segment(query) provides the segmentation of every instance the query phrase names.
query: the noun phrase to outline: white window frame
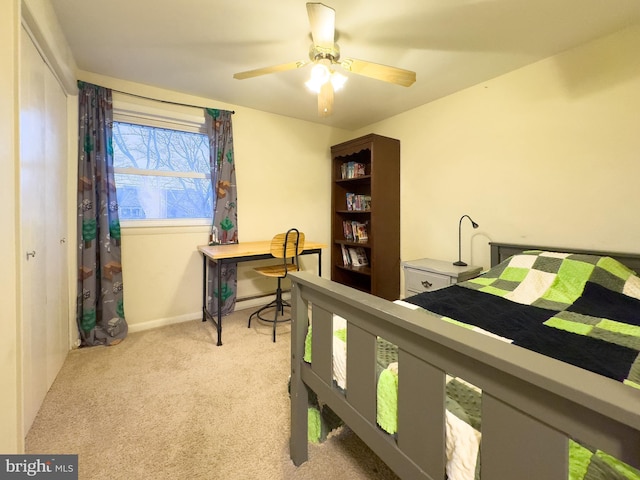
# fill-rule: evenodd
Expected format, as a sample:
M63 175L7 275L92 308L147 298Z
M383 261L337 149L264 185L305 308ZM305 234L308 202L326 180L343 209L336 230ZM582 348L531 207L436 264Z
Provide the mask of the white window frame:
M204 109L156 101L140 97L129 95L113 91L113 121L181 131L206 134L206 130ZM188 218L177 219L120 220L120 228L159 227L210 226L212 219ZM186 175L182 173L152 170L144 170L128 168L115 168L114 173L159 176L173 176L210 179L210 174L193 173Z

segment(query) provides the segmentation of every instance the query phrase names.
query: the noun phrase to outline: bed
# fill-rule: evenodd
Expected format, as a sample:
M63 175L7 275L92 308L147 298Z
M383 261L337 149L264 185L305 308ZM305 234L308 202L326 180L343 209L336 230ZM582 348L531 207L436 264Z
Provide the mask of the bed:
M447 378L462 378L481 390L482 437L480 455L482 479L568 479L569 438L599 450L635 468L640 468L640 391L617 380L572 365L441 320L441 316L399 305L304 272L292 274L291 417L290 455L295 465L307 461L308 439L308 403L311 394L332 411L362 439L382 460L403 479L446 479L445 430ZM401 373L397 389L397 427L393 436L378 425L377 398L378 380L377 347L380 337L396 346ZM531 250L603 256L614 259L636 271L640 271L640 255L533 246L491 243L491 265L496 266L513 256ZM348 388L342 389L335 383L333 350L334 320L337 316L346 320L349 338L346 365ZM309 317L313 317L312 364L303 361Z

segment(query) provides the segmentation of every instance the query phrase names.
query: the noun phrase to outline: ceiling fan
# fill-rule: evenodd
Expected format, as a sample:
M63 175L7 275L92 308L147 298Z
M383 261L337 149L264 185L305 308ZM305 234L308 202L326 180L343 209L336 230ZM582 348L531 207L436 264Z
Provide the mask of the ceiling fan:
M398 68L351 58L341 59L339 46L335 42L335 10L321 3L306 3L311 30L312 42L309 53L309 61L296 61L247 71L234 74L234 78L243 79L300 68L309 64L313 64L310 80L306 82L307 87L318 94L318 114L323 117L331 114L333 107L334 91L340 90L348 78L334 70L333 65L339 65L348 72L407 87L413 84L417 78L415 72Z

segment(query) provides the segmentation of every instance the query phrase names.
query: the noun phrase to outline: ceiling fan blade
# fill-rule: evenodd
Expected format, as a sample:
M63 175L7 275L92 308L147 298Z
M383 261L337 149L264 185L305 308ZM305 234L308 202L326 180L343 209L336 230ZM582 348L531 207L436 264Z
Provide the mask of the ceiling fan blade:
M321 117L326 117L331 115L333 110L334 96L334 91L331 82L327 82L322 85L319 93L318 94L318 115Z
M340 62L342 67L346 70L350 72L383 81L407 87L413 84L416 80L416 73L411 71L398 68L355 59L346 59Z
M301 68L307 64L307 62L301 61L297 61L284 64L276 65L268 67L260 68L234 74L234 79L245 79L263 75Z
M306 3L313 42L315 46L325 49L333 49L335 40L335 10L321 3Z

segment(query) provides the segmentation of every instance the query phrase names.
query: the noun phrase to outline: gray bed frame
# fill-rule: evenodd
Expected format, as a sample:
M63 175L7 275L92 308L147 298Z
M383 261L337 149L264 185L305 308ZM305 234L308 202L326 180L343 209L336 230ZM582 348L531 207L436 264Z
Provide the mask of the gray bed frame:
M413 310L306 272L292 273L291 406L290 456L296 466L308 460L308 391L312 390L323 404L327 405L393 470L403 479L445 479L445 374L461 377L482 389L482 477L491 480L524 478L552 480L568 478L568 436L600 449L640 469L640 392L613 380L559 361L441 321L425 323L425 312ZM376 423L376 339L378 335L398 346L399 364L402 371L398 394L398 430L395 438L382 431ZM334 384L332 370L333 314L345 317L348 329L347 388L345 393ZM640 271L640 254L627 254L548 247L490 243L492 266L516 253L533 249L605 255L615 258L636 271ZM305 339L310 315L313 319L312 365L303 361Z

